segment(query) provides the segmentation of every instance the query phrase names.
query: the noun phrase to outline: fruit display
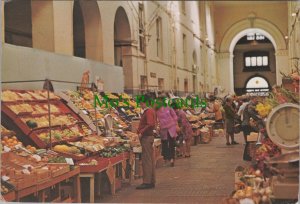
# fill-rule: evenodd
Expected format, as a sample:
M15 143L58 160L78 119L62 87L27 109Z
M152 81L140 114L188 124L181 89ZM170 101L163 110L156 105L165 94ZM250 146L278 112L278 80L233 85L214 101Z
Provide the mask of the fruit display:
M3 136L5 137L1 137L1 142L2 146L5 146L11 149L11 150L15 150L17 145L23 146L22 142L19 141L16 137L16 136L9 137L7 136Z
M94 159L93 159L88 162L80 163L78 164L82 166L89 165L98 165L98 161Z
M48 104L41 105L35 104L23 103L19 103L15 105L8 105L8 108L12 110L16 115L19 115L21 113L30 113L34 115L37 114L48 114ZM51 113L59 113L60 111L58 107L56 105L50 104L50 109Z
M140 140L137 133L134 133L129 131L125 131L123 135L125 136L122 138L129 139L131 147L136 147L141 145L140 142Z
M15 135L15 133L14 132L7 129L1 125L1 135L2 137L8 135Z
M105 93L106 96L110 99L119 99L119 97L111 93Z
M6 90L2 92L1 100L4 102L10 102L14 101L21 100L21 98L18 94L14 92L9 90Z
M108 147L101 151L100 156L105 158L114 157L119 154L123 152L125 152L129 150L129 148L124 146L120 146L116 147Z
M55 146L54 146L53 150L57 152L72 154L80 156L84 156L81 153L80 149L78 149L78 148L74 146L61 145L57 145Z
M75 142L70 142L68 143L74 146L85 149L88 151L93 152L97 152L105 148L102 144L94 142L86 142L79 141Z
M85 136L89 134L90 134L90 130L84 125L76 125L69 128L61 129L55 129L51 131L52 141L52 143L55 142L72 139ZM43 131L39 133L37 133L38 138L40 139L47 144L50 144L50 135L49 131Z
M38 128L42 128L49 127L49 123L48 116L41 116L39 117L22 117L21 120L29 126L27 127L34 128L35 128L35 125ZM51 115L51 125L53 126L72 125L73 125L77 123L77 119L76 119L70 114L66 115L61 115L55 116L57 115Z
M256 110L259 114L260 116L264 118L265 117L271 112L272 108L272 107L271 105L267 103L263 104L264 103L258 103L256 106Z
M48 95L47 91L43 90L28 91L20 90L4 90L2 93L2 99L0 99L4 102L8 102L25 101L31 101L42 100L46 100L48 99ZM54 100L60 99L54 93L50 92L49 93L49 99Z
M254 168L245 168L242 172L242 174L238 183L236 183L238 188L232 195L232 199L242 202L242 200L246 199L250 200L256 204L266 204L271 202L270 200L272 192L269 179L263 177L263 173L259 170L255 170Z

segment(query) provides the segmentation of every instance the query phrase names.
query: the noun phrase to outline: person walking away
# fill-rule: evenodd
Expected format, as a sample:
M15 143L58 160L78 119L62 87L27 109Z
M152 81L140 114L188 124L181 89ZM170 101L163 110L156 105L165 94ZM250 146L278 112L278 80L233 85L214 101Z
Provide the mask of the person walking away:
M141 107L144 111L141 117L140 123L137 132L139 136L140 141L142 148L142 157L143 179L143 183L135 188L138 189L147 189L154 188L155 186L155 164L153 151L153 147L154 139L153 130L155 129L156 121L156 117L155 110L152 108L146 106L146 101L150 101L151 100L151 96L149 95L145 95L144 101L140 103Z
M243 113L246 107L249 103L249 99L245 97L245 98L242 99L242 103L243 102L241 106L240 106L237 114L242 122L241 127L243 132L245 144L247 143L247 136L244 131L243 120L244 120L243 115ZM246 126L245 128L247 128Z
M187 118L185 113L182 109L181 110L177 104L175 104L171 107L173 107L175 111L178 118L178 124L181 130L181 134L183 135L183 154L186 158L191 156L190 152L190 148L192 137L194 133L193 132L192 127Z
M165 161L165 165L169 160L171 163L172 168L174 166L175 158L175 145L177 134L176 130L177 122L177 116L175 112L172 108L168 107L161 106L156 108L156 113L160 128L159 133L161 137L162 147L162 155ZM163 99L157 99L160 100L165 100Z
M238 144L234 139L234 126L235 110L233 106L233 99L231 97L227 97L225 100L224 110L225 112L225 117L226 135L226 145L230 145L229 139L229 135L231 139L231 144L233 145Z

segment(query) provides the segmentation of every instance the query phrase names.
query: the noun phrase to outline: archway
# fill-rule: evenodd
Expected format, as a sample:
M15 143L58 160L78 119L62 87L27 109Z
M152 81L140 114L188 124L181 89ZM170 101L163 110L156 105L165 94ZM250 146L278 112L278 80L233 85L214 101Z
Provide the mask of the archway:
M233 50L236 44L241 37L254 30L264 35L269 38L273 45L275 49L276 63L276 85L282 84L281 83L280 71L284 72L288 72L288 52L286 43L283 35L279 29L275 25L271 23L266 20L250 16L248 19L244 19L236 23L227 30L223 36L220 46L220 51L218 54L218 64L219 84L225 88L226 92L234 92L234 84L233 75L234 77L233 68Z
M119 7L116 12L115 16L114 25L114 61L115 65L124 67L125 85L125 90L130 93L133 91L132 66L132 59L131 55L132 51L132 47L131 30L129 22L128 17L124 8L123 7Z
M248 29L246 35L243 36L237 41L233 50L233 70L234 90L237 95L241 95L246 93L247 89L245 86L245 83L249 77L252 77L253 75L258 73L268 81L272 86L276 84L276 69L275 52L275 48L271 41L275 41L271 40L264 35L257 29Z
M20 1L16 0L12 0L4 3L4 9L5 31L5 43L22 46L28 47L32 47L32 23L31 4L31 0L24 0Z
M101 18L99 8L96 0L86 1L80 0L78 1L74 1L73 12L73 34L74 56L95 60L98 61L103 61L103 52L102 31Z

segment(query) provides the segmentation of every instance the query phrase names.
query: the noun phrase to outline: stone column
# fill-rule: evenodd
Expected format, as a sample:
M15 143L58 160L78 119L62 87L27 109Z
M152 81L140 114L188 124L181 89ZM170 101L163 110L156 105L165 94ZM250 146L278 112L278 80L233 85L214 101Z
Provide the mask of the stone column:
M276 83L277 85L281 85L282 81L282 77L280 73L280 71L286 74L289 74L291 71L292 67L289 66L289 59L288 50L276 50L275 57L276 55Z
M56 53L64 54L69 55L73 55L73 1L59 1L53 0L53 10L54 32L54 48Z
M221 87L225 89L225 93L233 93L234 91L234 84L233 65L233 54L228 52L222 52L217 54L217 60L218 67L217 65L218 72L217 70L219 82L218 80L218 82Z
M31 1L32 15L32 47L49 51L54 51L54 32L53 11L53 2L51 1Z

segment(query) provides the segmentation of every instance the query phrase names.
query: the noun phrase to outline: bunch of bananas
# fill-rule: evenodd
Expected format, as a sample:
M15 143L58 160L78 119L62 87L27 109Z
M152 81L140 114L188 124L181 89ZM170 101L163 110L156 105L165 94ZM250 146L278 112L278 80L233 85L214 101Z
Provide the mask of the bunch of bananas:
M268 103L262 104L264 103L258 103L256 106L256 111L258 111L258 112L261 117L265 117L269 114L272 109L272 106Z

